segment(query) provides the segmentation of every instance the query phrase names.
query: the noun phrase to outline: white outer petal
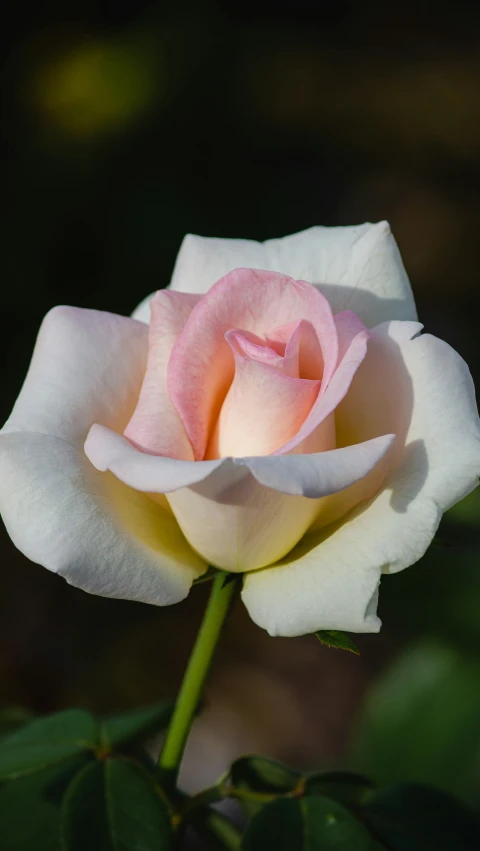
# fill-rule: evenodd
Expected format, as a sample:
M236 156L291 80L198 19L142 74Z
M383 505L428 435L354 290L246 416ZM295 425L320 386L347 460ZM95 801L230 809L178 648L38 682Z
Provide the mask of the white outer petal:
M147 297L143 299L140 303L135 309L132 314L132 318L148 325L150 322L150 303L152 298L154 297L155 293L150 293Z
M92 421L100 422L109 427L123 431L137 401L141 381L145 370L148 341L148 329L142 324L125 317L99 311L63 306L53 308L45 317L40 329L26 379L9 418L3 428L1 433L15 431L37 432L60 437L81 448Z
M14 432L0 435L0 508L7 529L15 545L31 560L62 576L71 584L88 592L104 596L134 600L159 605L170 605L186 598L193 579L205 572L206 565L187 544L167 504L157 505L146 495L133 491L113 478L103 476L94 469L82 452L60 438L34 433Z
M416 323L391 322L380 326L372 331L372 353L361 366L350 392L340 407L339 417L349 415L356 426L358 439L362 439L374 429L397 431L397 457L380 494L334 527L311 534L280 563L246 576L242 596L253 620L274 635L297 635L321 629L342 629L357 632L376 632L381 624L374 615L376 590L382 572L401 570L417 561L431 543L443 512L477 486L480 473L480 426L471 376L463 359L445 343L428 335L412 338L420 330ZM363 417L358 416L360 402L363 406Z
M397 552L385 560L384 567L389 571L401 570L419 559L431 541L443 513L477 486L480 473L480 425L473 382L467 364L448 344L428 334L418 335L420 327L417 323L390 322L382 324L372 331L370 355L362 365L348 395L339 407L337 421L348 419L355 422L355 439L362 440L383 433L385 428L397 434L396 459L385 482L392 531L396 530ZM337 433L341 440L342 432L341 426ZM362 405L362 416L357 414Z
M358 541L354 533L340 550L334 535L345 534L346 526L342 526L339 531L319 544L319 536L306 536L295 549L278 565L250 573L245 576L242 594L243 601L252 619L273 636L295 636L312 633L321 629L344 630L360 633L378 632L382 624L375 613L381 570L371 564L368 550L365 554L361 548L363 541Z
M42 324L29 372L11 415L0 435L0 507L7 529L17 547L31 559L64 576L71 583L90 592L160 604L174 603L185 597L194 578L207 568L184 540L165 501L157 506L148 498L95 471L84 454L83 444L90 425L96 420L116 429L123 429L133 412L145 366L147 339L147 327L124 317L62 306L50 312Z
M248 240L201 237L189 234L184 239L178 255L170 286L174 290L204 294L216 281L236 267L246 267L281 272L295 279L317 284L328 299L334 313L350 308L370 327L388 319L416 319L416 312L412 292L396 243L386 222L375 224L331 228L318 226L280 239L272 239L262 243ZM142 319L145 314L142 306Z

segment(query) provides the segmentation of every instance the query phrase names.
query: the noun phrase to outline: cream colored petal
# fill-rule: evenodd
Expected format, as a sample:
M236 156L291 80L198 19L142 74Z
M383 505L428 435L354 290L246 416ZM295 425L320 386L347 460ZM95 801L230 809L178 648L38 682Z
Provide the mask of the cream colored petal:
M355 545L350 534L349 544L352 549L339 552L338 541L328 538L319 544L317 535L306 536L295 549L276 566L246 574L242 592L242 599L252 619L273 636L297 636L325 629L361 632L378 632L382 624L376 615L377 593L381 572L367 557L365 564L355 557Z
M135 406L145 366L148 328L128 318L98 312L64 307L51 310L42 325L28 375L10 418L0 434L0 508L8 531L17 547L32 560L66 577L71 583L90 592L160 604L174 603L186 596L193 579L206 569L206 565L187 545L165 501L162 506L108 477L97 473L84 454L83 444L91 424L96 420L115 429L124 429Z
M364 444L310 455L270 456L247 458L227 458L201 462L184 461L158 456L151 456L139 451L122 436L97 425L92 427L86 443L86 452L97 469L111 472L126 484L144 492L168 494L168 500L186 538L205 560L218 567L239 572L256 569L283 557L300 539L321 511L330 509L328 500L333 499L337 513L341 513L341 491L345 492L345 512L351 506L352 486L357 500L365 495L354 486L367 478L387 458L393 439L390 434Z

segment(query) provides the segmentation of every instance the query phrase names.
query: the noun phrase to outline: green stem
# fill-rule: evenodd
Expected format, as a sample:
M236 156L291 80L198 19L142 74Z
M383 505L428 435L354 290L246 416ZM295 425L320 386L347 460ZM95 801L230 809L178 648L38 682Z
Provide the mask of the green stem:
M190 657L176 704L159 759L159 767L165 778L173 785L175 781L193 720L201 695L220 633L226 617L237 585L235 581L225 583L226 573L222 571L217 574L212 583L211 593L200 629L192 653Z

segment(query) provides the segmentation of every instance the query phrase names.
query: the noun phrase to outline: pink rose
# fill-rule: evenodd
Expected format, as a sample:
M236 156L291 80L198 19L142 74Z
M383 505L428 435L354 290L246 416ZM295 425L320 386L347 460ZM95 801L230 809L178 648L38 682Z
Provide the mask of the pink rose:
M318 228L267 243L186 237L169 287L142 303L134 319L67 307L55 308L44 320L26 382L0 440L2 514L13 540L25 554L89 592L165 605L185 598L193 580L212 566L245 574L242 597L253 619L273 635L296 635L329 628L371 633L379 629L376 602L381 573L398 571L418 560L431 542L443 512L477 485L480 471L480 431L473 386L466 363L445 343L420 331L409 283L387 224L345 228Z

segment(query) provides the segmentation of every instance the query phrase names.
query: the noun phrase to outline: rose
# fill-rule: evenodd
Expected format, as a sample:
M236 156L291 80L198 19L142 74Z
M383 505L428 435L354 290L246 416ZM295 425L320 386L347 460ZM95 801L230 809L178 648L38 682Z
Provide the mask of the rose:
M431 542L443 512L477 485L480 468L480 431L472 381L466 364L446 343L420 332L408 279L387 224L345 228L314 228L287 238L264 243L186 237L169 288L144 301L132 318L68 307L53 308L43 322L26 382L0 438L1 510L12 540L27 556L89 592L165 605L181 600L210 565L245 573L242 596L252 618L272 634L296 635L323 629L377 632L376 600L381 573L399 571L418 560Z

